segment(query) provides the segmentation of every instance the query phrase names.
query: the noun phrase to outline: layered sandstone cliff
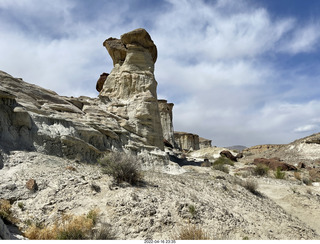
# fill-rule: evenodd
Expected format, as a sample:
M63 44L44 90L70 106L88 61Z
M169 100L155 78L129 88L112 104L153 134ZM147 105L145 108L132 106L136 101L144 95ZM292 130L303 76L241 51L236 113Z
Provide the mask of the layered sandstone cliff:
M196 150L200 149L199 144L199 136L195 134L183 132L174 132L174 138L176 147L182 150L186 150L187 151L192 150Z
M173 103L167 103L167 100L158 100L160 115L162 128L163 134L164 139L168 141L173 147L174 143L174 137L173 120L173 114L172 110L174 105Z
M207 139L200 137L199 138L199 148L201 149L208 148L212 147L212 140Z

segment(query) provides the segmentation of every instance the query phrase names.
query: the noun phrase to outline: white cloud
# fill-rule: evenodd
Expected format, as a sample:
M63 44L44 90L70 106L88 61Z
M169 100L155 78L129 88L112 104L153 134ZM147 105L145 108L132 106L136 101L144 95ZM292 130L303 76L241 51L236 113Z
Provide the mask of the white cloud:
M295 30L290 40L283 48L283 51L286 51L293 54L301 53L306 52L310 52L316 49L320 38L320 34L319 32L320 24L310 23L305 26L301 26Z
M317 98L320 90L315 84L320 75L310 74L307 66L282 71L268 57L276 58L279 53L292 55L317 51L319 38L317 21L301 25L294 16L274 18L265 8L258 7L245 0L194 1L190 0L177 1L169 0L155 11L145 11L134 1L107 1L99 4L85 1L44 1L2 0L0 4L0 8L5 9L5 15L0 16L0 32L5 34L5 38L0 38L0 58L0 69L15 76L22 77L25 81L37 84L63 95L74 96L83 95L96 96L95 85L100 73L111 71L112 61L101 43L110 36L116 37L135 28L149 26L147 29L158 48L158 59L156 65L156 78L158 82L158 97L175 103L174 110L174 129L196 133L213 140L213 144L220 145L240 144L251 145L263 143L287 143L296 136L296 132L307 133L305 125L318 125L314 121L320 108Z
M311 125L306 125L298 127L299 128L294 129L294 132L300 133L309 132L319 129L319 126L318 125L310 124Z

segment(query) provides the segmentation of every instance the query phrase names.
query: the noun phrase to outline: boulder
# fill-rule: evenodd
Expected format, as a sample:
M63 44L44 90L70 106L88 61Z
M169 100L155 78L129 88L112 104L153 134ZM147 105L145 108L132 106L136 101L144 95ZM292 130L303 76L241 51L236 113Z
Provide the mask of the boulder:
M224 150L219 153L221 154L219 155L224 156L231 160L235 162L237 162L237 157L234 156L231 152L227 150Z
M107 73L102 73L100 76L100 77L97 82L96 86L96 90L99 92L101 91L106 80L109 74Z
M29 190L34 192L38 190L38 186L35 180L33 179L29 179L26 184L26 188L29 189Z
M113 65L119 64L121 65L124 61L126 57L127 50L125 46L121 41L120 39L110 37L104 41L103 46L105 46L107 50L113 61Z
M0 219L0 240L11 240L12 238L10 233L7 227L1 218Z
M298 169L294 166L286 163L282 161L278 158L272 158L268 159L264 158L256 158L253 163L256 165L258 165L260 164L268 166L269 168L273 170L277 170L277 168L279 168L283 171L287 171L296 170Z
M157 49L149 34L146 30L142 28L139 28L127 33L126 33L121 36L121 41L126 47L129 45L136 45L141 46L149 51L152 57L153 62L155 63L157 59Z

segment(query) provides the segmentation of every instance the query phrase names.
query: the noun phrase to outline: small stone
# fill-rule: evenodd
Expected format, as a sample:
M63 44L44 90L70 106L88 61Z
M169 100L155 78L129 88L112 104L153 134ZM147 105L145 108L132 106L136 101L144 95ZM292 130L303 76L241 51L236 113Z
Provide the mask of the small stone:
M34 192L38 190L38 186L35 180L33 179L29 179L26 184L27 189L29 189L29 190Z

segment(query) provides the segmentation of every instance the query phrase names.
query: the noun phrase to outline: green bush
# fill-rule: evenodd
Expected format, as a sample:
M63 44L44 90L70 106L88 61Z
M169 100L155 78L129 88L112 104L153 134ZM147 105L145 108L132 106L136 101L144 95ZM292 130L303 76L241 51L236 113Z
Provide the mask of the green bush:
M196 214L196 210L194 205L189 205L188 207L189 211L193 218Z
M140 169L140 165L138 159L132 155L127 154L118 152L108 153L104 158L98 161L102 167L102 172L109 175L113 177L116 183L126 182L132 185L138 184L142 179L142 174Z
M268 174L269 168L269 167L262 164L258 164L254 169L253 171L255 175L263 176Z
M212 167L214 170L218 170L228 174L229 173L229 169L223 164L215 164L217 165L213 165Z
M229 165L234 166L234 162L228 158L224 156L220 156L217 160L214 161L213 165L227 165L225 164Z
M302 182L307 185L311 185L312 183L312 181L311 180L307 178L303 178Z
M280 179L284 179L285 177L285 172L282 172L280 168L278 167L274 174L275 178Z

